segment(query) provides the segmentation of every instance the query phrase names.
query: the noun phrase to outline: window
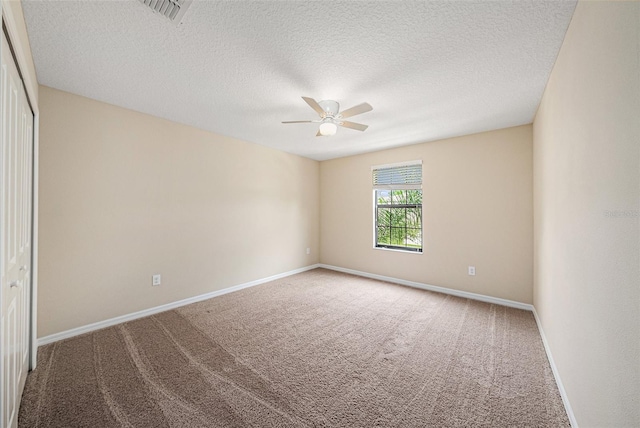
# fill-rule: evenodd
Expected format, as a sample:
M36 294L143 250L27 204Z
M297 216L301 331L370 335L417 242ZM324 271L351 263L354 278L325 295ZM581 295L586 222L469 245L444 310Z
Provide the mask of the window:
M394 249L415 252L422 252L423 241L422 218L422 161L414 161L406 163L373 167L374 213L374 244L376 248Z

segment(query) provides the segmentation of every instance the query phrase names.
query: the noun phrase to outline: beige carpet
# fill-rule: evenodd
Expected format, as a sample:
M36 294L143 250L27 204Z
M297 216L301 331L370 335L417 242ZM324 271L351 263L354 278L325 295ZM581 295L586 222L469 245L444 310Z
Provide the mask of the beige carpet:
M528 312L410 288L319 269L42 347L39 352L38 369L29 375L18 420L21 427L385 427L508 426L557 427L569 426L532 314Z

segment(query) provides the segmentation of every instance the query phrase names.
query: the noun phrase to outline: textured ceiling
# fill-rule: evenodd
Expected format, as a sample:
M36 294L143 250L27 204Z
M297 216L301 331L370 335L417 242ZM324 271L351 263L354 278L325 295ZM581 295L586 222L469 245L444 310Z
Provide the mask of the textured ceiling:
M170 23L136 0L22 1L39 82L45 85L258 144L320 160L530 123L535 113L573 11L575 0L459 1L216 1L194 0L179 26ZM370 126L366 132L340 128L334 137L315 137L317 124L280 124L284 120L317 119L317 115L300 97L337 100L343 109L368 101L375 110L350 119Z

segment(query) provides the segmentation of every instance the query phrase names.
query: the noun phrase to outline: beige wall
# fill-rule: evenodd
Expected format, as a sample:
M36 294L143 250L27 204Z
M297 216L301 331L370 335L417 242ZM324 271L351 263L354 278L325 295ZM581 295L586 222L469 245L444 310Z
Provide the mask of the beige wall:
M640 422L640 216L640 71L638 60L640 49L640 2L588 2L580 1L577 7L534 123L535 249L535 275L534 302L563 384L580 427L638 427Z
M321 162L321 262L328 264L392 277L528 303L532 303L533 214L532 207L532 128L523 126ZM371 166L418 159L423 160L423 182L424 254L416 254L373 249L373 208ZM468 265L476 266L476 276L468 276Z
M67 93L40 86L40 265L38 329L40 337L65 330L292 270L317 263L319 254L319 166L318 162L225 137ZM162 273L162 286L151 287L151 276ZM311 247L311 255L306 255L306 247Z

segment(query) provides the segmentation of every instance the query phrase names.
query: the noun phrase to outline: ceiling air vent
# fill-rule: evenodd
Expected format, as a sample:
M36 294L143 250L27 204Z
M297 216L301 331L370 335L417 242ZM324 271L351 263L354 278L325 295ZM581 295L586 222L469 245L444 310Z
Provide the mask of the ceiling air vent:
M192 0L138 0L142 3L147 6L156 13L168 19L175 24L179 24L189 5L191 4Z

